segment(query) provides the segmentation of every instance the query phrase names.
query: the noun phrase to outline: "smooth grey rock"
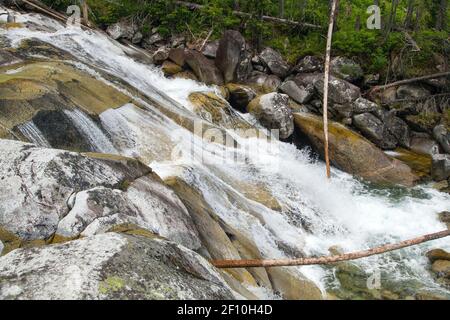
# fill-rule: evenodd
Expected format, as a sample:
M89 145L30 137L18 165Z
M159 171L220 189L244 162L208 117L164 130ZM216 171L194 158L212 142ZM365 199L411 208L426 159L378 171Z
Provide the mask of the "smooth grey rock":
M0 243L0 257L3 251L4 247L4 246L1 240Z
M315 92L314 86L312 85L305 86L301 85L299 87L295 81L291 80L287 80L280 86L280 90L284 93L288 95L294 100L299 103L302 104L308 103L312 98Z
M192 69L199 80L209 85L213 84L218 85L224 85L224 79L220 71L216 66L212 60L210 60L198 52L193 50L186 51L185 60L187 64Z
M374 112L380 108L377 104L371 101L361 97L357 98L352 104L352 110L354 114L357 114Z
M45 240L50 238L58 231L62 237L75 237L82 233L89 235L105 231L115 224L132 223L194 249L200 248L200 241L186 209L177 196L147 167L136 160L116 156L96 158L61 150L38 148L32 145L14 141L0 140L0 177L3 182L0 186L0 227L16 235L23 240Z
M217 51L219 47L219 41L217 40L209 42L208 42L203 49L202 52L203 55L209 58L215 59L217 55Z
M289 96L277 93L270 93L258 97L251 101L247 109L253 116L260 121L262 125L268 129L272 129L279 130L279 135L281 139L286 139L292 135L294 131L294 120L292 112L289 106Z
M434 138L438 141L442 148L446 153L450 154L450 133L445 126L446 125L439 125L434 128L433 133Z
M220 275L206 260L196 253L172 242L149 236L137 236L113 233L107 233L61 244L31 249L18 249L0 258L0 299L11 299L18 300L39 299L58 300L62 299L89 300L129 299L134 300L168 299L172 300L183 299L221 299L230 300L239 296L229 288Z
M450 178L450 155L446 154L439 154L437 155L433 155L432 158L432 176L434 180L439 181L445 180L449 178Z
M222 72L225 83L234 82L242 82L246 80L252 71L252 65L251 60L252 56L250 49L242 35L238 31L230 30L226 30L220 40L218 48L216 52L215 63L219 70Z
M329 87L329 98L332 103L342 104L346 104L351 103L358 99L361 95L360 88L344 80L337 78L333 76L330 76ZM310 78L318 92L323 96L324 85L324 81L323 74L317 74L310 77Z
M333 74L337 77L350 82L355 82L362 79L364 75L363 71L360 65L348 58L344 57L336 57L331 60L330 66Z
M382 121L372 114L368 113L362 113L364 114L355 115L353 118L353 122L354 126L360 130L363 134L367 138L378 146L383 149L393 149L397 146L397 142L395 138L387 129L385 125Z
M137 27L130 21L124 20L122 20L118 22L109 26L106 31L114 40L117 40L123 38L130 40L132 40L134 36L137 31Z
M410 149L415 152L425 154L432 155L439 154L440 150L438 143L425 135L426 136L419 136L413 135L411 138L410 145Z
M290 67L283 59L280 53L269 47L267 47L261 52L259 56L264 65L268 67L271 72L275 75L281 78L285 77L289 74Z

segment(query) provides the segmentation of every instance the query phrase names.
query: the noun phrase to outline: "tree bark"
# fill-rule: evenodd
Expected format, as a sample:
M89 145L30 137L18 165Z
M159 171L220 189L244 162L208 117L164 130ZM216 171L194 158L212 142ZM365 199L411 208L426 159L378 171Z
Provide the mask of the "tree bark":
M398 250L404 248L414 246L426 242L450 236L450 230L446 230L439 232L426 235L416 238L400 242L396 244L390 244L363 251L356 252L338 255L313 258L285 259L267 260L216 260L211 262L216 268L242 268L265 267L299 266L310 265L324 265L344 261L355 260L392 251Z
M325 155L326 167L327 178L330 179L331 177L330 163L329 154L329 147L328 124L328 92L329 80L330 68L331 52L332 38L333 34L334 24L338 2L338 0L333 0L332 4L331 9L328 32L327 38L325 66L324 83L323 111L324 133L325 137L324 146L325 150L324 151Z
M284 18L285 16L285 0L278 0L279 2L279 18Z
M374 92L386 89L393 87L412 83L426 80L431 79L439 78L443 77L450 76L450 72L440 72L442 73L438 73L419 77L398 81L388 84L380 86L375 86L377 87L372 88L371 92Z
M441 31L446 29L447 19L447 0L440 0L440 3L438 7L436 21L436 29Z

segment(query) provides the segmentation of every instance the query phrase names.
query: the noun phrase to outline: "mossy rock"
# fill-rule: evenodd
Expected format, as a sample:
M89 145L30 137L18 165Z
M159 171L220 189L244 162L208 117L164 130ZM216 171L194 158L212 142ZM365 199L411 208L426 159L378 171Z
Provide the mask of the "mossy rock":
M432 159L430 155L417 153L406 149L398 148L390 155L395 158L402 161L408 165L412 169L414 173L422 179L426 179L426 178L430 177L431 173Z

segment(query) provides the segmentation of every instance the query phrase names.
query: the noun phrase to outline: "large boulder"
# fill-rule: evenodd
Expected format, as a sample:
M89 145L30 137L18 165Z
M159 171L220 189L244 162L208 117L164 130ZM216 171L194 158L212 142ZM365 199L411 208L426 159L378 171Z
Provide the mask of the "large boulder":
M439 154L437 155L433 155L432 160L432 176L434 180L439 181L445 180L449 178L450 178L450 155L445 154Z
M375 103L371 101L361 97L357 99L351 104L352 108L352 112L355 114L368 113L375 112L381 108Z
M214 59L217 57L217 53L219 46L220 41L216 40L209 42L203 47L202 54L208 58L210 58Z
M241 34L237 31L232 30L228 30L224 32L217 49L215 61L216 65L222 73L226 83L231 82L242 82L247 79L252 70L251 57L251 53L245 40Z
M279 130L279 137L282 139L286 139L292 135L294 131L294 121L291 109L289 107L289 98L287 95L276 93L270 93L258 97L251 101L246 110L258 119L262 125L268 129L272 129Z
M147 300L174 299L232 299L239 297L228 286L217 271L202 257L184 247L157 237L149 233L136 230L141 235L109 233L94 236L62 244L30 249L20 249L0 258L0 299L26 300L31 299L48 299L52 300L67 299L83 300L100 299L104 300L113 299Z
M218 85L224 85L224 79L219 69L217 68L212 60L210 60L198 52L193 50L187 51L185 60L187 64L194 72L199 79L201 81L209 85L213 84Z
M364 113L353 116L353 125L361 131L364 136L381 148L386 150L393 149L397 146L397 140L386 127L382 120L370 113Z
M250 124L243 119L228 103L225 99L211 92L194 92L189 95L189 100L193 106L193 111L202 118L210 122L229 129L250 129Z
M329 85L329 96L330 102L338 104L349 104L357 100L361 95L360 88L344 80L337 78L333 76L330 76ZM318 92L323 96L324 84L324 79L323 74L316 74L310 76L311 80L315 87Z
M425 154L432 156L432 155L439 154L440 152L439 144L428 135L428 134L417 132L411 131L410 149L413 151L418 153Z
M361 80L364 76L363 70L362 70L361 66L352 60L348 58L342 57L336 57L331 60L330 67L333 74L337 77L350 82L355 82Z
M125 19L109 26L106 31L110 37L112 37L114 40L125 39L132 41L134 37L138 30L138 27L130 20Z
M267 47L261 52L259 56L264 65L266 65L271 72L273 74L281 78L283 78L287 76L290 70L290 66L286 63L280 53L269 47Z
M314 86L312 84L308 85L305 86L301 84L297 84L294 80L287 80L280 86L280 90L284 93L286 94L294 100L299 103L302 104L308 103L312 98L315 92Z
M438 141L440 145L445 152L446 153L450 154L450 133L448 130L445 125L437 125L433 130L433 135L436 141Z
M181 48L174 48L176 49L171 49L169 53L169 57L168 58L179 66L182 67L184 67L186 63L186 50Z
M132 223L191 248L196 249L201 245L187 210L175 194L155 175L151 173L151 169L136 160L118 156L90 154L81 154L58 150L39 148L32 145L13 141L1 140L0 176L3 182L0 186L0 228L17 237L17 241L58 240L103 232L112 226L123 223ZM15 238L8 241L14 242Z
M400 161L390 158L374 145L363 137L344 126L335 122L330 122L329 129L330 157L333 163L339 168L347 172L377 183L398 184L408 186L412 186L418 178L407 165ZM323 122L321 118L312 114L300 113L294 113L295 124L303 134L307 137L318 152L323 154L324 139Z

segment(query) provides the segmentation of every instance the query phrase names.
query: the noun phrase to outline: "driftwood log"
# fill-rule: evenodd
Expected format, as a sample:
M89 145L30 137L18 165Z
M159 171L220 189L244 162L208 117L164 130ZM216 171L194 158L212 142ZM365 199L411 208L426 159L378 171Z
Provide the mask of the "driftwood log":
M313 258L285 259L265 260L215 260L211 262L216 268L242 268L265 267L299 266L312 265L321 265L332 264L337 262L353 260L359 259L392 251L420 244L426 242L450 236L450 230L447 230L426 235L394 244L390 244L363 251L338 255Z

